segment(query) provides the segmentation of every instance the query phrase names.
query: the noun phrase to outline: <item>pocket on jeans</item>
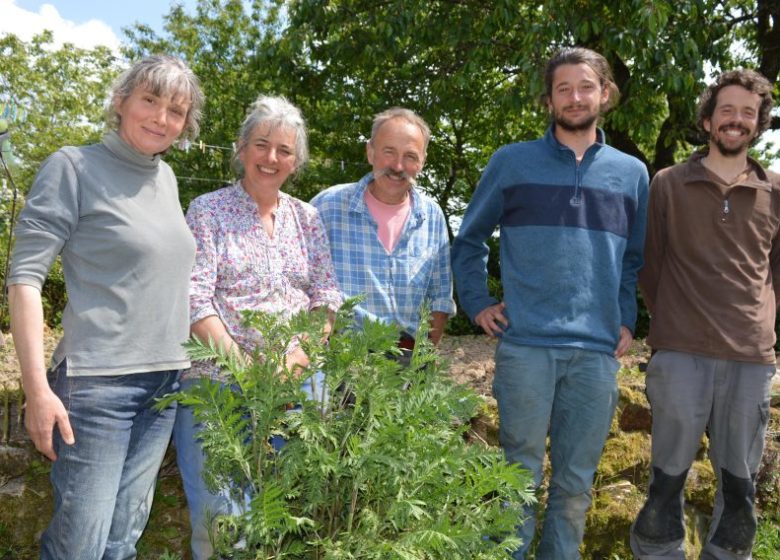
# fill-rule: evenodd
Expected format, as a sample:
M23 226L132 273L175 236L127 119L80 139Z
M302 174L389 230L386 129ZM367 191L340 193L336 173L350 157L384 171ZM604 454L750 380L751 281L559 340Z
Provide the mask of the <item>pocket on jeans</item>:
M652 354L648 362L646 370L646 375L649 375L653 373L659 373L657 372L663 368L662 362L663 358L667 355L667 352L663 350L659 350Z
M751 468L760 464L765 444L766 429L768 425L770 413L770 399L768 398L757 405L758 410L756 418L757 424L754 431L753 439L750 446L748 454L748 464Z
M67 358L63 358L61 362L47 369L46 373L46 377L50 388L54 387L58 380L60 375L67 375Z
M494 360L495 360L502 345L503 340L502 338L498 338L496 345L496 347L494 353Z
M608 369L612 368L611 369L613 375L617 375L621 367L620 361L611 354L606 354L605 356L607 360Z

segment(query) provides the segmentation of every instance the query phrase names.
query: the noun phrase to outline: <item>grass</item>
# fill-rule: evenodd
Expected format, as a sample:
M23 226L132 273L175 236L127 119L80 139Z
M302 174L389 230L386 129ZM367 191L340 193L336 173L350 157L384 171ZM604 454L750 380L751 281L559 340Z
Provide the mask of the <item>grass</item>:
M757 532L756 539L753 549L753 558L756 560L780 560L780 525L778 525L778 520L772 519L760 519Z

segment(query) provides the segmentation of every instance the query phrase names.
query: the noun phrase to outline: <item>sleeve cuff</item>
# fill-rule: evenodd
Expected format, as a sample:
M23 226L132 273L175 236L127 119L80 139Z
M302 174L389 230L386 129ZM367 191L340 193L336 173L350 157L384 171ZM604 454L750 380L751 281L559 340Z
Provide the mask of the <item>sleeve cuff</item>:
M327 292L323 292L314 297L311 298L309 306L309 310L311 310L322 307L326 307L331 311L336 312L341 306L343 302L343 299L340 292L336 291L331 291Z
M452 316L456 313L456 306L454 300L451 298L439 298L432 301L430 308L432 312L440 312Z
M190 325L194 324L203 319L210 316L219 316L215 308L211 305L207 305L209 306L204 306L197 309L192 309L191 307L190 314L191 314L190 321Z

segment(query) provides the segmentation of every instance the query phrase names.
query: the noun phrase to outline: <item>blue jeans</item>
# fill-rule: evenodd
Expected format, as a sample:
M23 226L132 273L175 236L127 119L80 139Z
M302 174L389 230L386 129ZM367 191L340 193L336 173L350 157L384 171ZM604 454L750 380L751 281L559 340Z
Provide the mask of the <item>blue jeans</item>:
M111 376L89 376L67 377L65 361L49 373L49 383L66 408L75 437L74 445L64 445L58 429L54 430L54 448L58 458L53 464L51 474L54 496L54 515L41 538L41 558L54 560L131 559L136 557L135 546L148 520L154 494L157 474L169 442L176 411L175 403L161 411L153 409L156 399L177 390L179 370Z
M215 494L209 491L202 476L205 459L204 453L197 436L202 427L196 421L190 407L180 406L177 412L173 435L177 456L177 463L182 478L190 515L192 560L206 560L212 556L213 548L209 534L217 517L221 515L240 515L247 509L251 496L245 495L243 503L235 499L227 489L222 490ZM318 372L304 382L303 389L309 398L323 399L324 377L323 372ZM278 450L284 445L284 439L275 435L271 442L272 446ZM181 385L184 391L198 381L197 379L186 379Z
M608 434L618 395L616 377L619 364L612 355L573 348L540 347L526 346L500 341L496 351L496 367L493 391L499 410L499 439L509 463L518 463L532 472L535 485L540 486L548 432L550 437L550 458L552 470L545 516L536 559L567 560L580 558L578 549L583 537L586 511L590 505L593 478ZM514 559L523 560L535 533L535 509L530 506L523 512L527 520L517 530L524 543L514 554Z

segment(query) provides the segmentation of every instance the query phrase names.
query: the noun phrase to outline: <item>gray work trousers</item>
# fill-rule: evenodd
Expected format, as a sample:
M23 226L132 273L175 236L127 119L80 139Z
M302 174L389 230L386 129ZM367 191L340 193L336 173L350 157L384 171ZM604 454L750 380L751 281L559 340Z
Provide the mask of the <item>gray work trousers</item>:
M673 351L659 351L652 357L647 371L646 388L652 411L652 456L648 498L631 529L631 549L639 560L685 559L683 548L685 534L683 512L685 478L694 459L703 433L707 430L709 439L709 455L718 484L711 524L700 558L710 560L750 559L756 528L756 518L754 510L755 477L760 465L769 413L771 380L775 372L775 365L724 360Z

